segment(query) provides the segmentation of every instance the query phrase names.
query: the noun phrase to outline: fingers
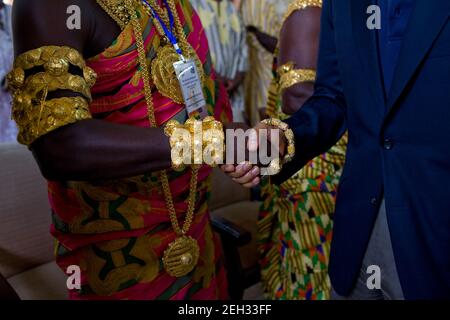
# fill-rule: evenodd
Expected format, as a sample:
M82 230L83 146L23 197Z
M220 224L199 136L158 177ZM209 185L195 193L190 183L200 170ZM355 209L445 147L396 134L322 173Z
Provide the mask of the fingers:
M260 177L260 171L259 167L253 167L253 168L240 177L234 178L233 180L238 183L244 186L245 187L250 188L256 186L260 181L259 175Z
M250 189L255 187L259 185L260 183L260 177L258 177L256 178L249 183L243 185L243 187Z
M220 167L222 171L228 175L228 176L232 177L235 182L240 184L246 188L251 188L255 187L259 184L261 180L260 175L260 169L257 167L252 167L249 163L245 163L238 166L230 165L224 165Z
M227 174L232 173L236 171L236 166L227 164L228 165L224 165L220 166L220 168L223 172Z
M230 172L228 175L234 179L241 179L242 178L252 170L252 165L248 163L244 163L237 166L235 171L234 172ZM238 182L236 180L234 181ZM238 183L240 183L239 181Z
M252 165L248 163L243 163L237 166L231 165L223 165L220 167L222 171L232 178L234 179L238 179L243 177L252 170Z

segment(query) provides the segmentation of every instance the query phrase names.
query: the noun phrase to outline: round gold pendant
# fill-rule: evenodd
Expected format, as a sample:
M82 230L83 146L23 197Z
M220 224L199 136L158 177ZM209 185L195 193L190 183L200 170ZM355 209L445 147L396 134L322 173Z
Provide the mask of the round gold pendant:
M174 63L180 61L180 55L175 50L171 44L158 48L156 57L151 64L151 73L153 81L156 87L161 94L172 99L175 103L183 104L184 101L179 82L175 72ZM197 68L201 82L204 83L205 76L203 67L194 49L190 45L188 52L184 54L187 59L192 59L196 62Z
M194 269L198 262L200 253L200 249L196 240L191 237L183 236L173 241L164 252L163 259L164 268L169 275L175 277L182 277L190 273Z

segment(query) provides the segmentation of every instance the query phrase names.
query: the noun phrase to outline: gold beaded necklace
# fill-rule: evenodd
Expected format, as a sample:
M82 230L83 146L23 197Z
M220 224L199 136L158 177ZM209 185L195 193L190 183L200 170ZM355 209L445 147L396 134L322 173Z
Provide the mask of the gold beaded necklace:
M190 229L193 221L194 215L199 172L200 166L193 166L190 182L190 193L188 199L188 208L184 225L180 227L177 216L169 183L169 179L166 170L161 171L160 177L172 226L177 236L176 240L169 244L168 248L164 251L163 260L164 268L169 275L176 277L182 277L188 274L194 269L198 262L200 251L197 241L191 237L186 235ZM141 67L144 86L144 94L148 109L149 122L152 127L157 127L149 75L150 75L148 66L146 53L144 45L143 32L132 0L125 0L125 5L130 16L135 35L140 67ZM169 0L170 7L174 15L177 26L181 25L173 1Z

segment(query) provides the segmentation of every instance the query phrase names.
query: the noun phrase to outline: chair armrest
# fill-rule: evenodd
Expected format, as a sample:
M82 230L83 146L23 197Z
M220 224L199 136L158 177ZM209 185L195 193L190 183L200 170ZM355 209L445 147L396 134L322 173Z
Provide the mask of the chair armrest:
M241 247L246 245L250 243L252 239L252 236L250 232L237 225L230 221L222 217L212 216L211 221L212 219L212 225L214 229L221 237L223 241L230 242L233 246L237 247Z
M21 300L20 298L4 277L0 273L0 301L16 301Z
M252 237L251 233L238 226L232 222L222 217L216 216L212 216L211 220L214 231L220 235L225 261L225 265L227 272L229 298L234 301L242 300L245 288L243 279L245 272L243 269L239 252L239 248L242 247L251 242Z

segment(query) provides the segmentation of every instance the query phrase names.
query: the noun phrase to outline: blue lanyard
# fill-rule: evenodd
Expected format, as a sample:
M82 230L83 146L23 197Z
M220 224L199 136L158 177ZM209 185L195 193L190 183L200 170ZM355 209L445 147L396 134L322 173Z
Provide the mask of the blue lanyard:
M151 11L154 18L157 19L163 30L165 34L171 43L174 47L177 53L181 55L182 57L182 51L178 44L178 41L175 35L174 29L174 25L175 21L173 14L167 2L167 0L163 0L165 6L168 12L169 19L170 23L170 31L168 28L154 8L146 1L148 0L142 0L143 4L147 6L150 10Z

